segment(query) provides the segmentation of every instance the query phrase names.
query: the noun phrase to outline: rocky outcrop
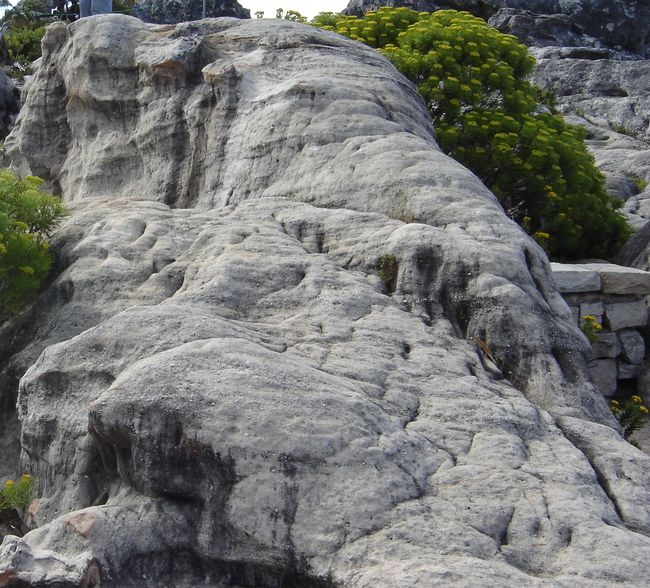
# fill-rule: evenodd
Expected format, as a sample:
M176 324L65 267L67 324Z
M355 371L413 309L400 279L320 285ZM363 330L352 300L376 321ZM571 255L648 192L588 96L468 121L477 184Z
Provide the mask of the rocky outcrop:
M0 71L0 139L4 139L10 131L19 110L19 93L13 82L5 72Z
M554 286L544 252L513 223L475 176L439 152L426 108L412 86L375 51L330 33L281 20L248 21L221 19L158 27L122 15L108 15L48 28L42 64L29 85L26 104L6 145L16 168L44 176L71 206L71 215L52 237L58 263L50 286L30 309L1 328L3 448L20 443L20 467L35 475L39 498L29 510L37 528L22 538L7 536L0 549L0 585L115 586L384 586L648 584L650 575L638 562L650 556L649 458L622 440L604 400L588 379L584 339ZM16 467L17 455L2 454L3 468Z
M243 7L235 0L140 0L134 4L134 14L145 22L161 24L174 24L202 19L205 13L205 17L225 17L250 18L250 10Z

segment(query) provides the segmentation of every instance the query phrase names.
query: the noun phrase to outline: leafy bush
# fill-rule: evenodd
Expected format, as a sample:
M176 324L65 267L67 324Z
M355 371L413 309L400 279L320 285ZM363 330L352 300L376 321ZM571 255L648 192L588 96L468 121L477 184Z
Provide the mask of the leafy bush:
M58 198L45 194L39 188L43 181L32 176L19 180L8 170L1 170L0 175L0 311L15 312L33 296L47 275L52 263L52 257L48 250L47 237L49 233L66 212Z
M0 490L0 511L10 511L14 510L19 511L24 510L29 504L31 498L33 482L32 476L28 474L24 474L16 483L14 480L7 480Z
M598 322L594 316L590 315L585 315L581 325L581 329L589 341L592 345L597 339L599 334L602 330L602 325Z
M4 29L3 38L6 49L6 63L11 66L10 75L17 78L21 78L25 75L31 73L31 63L41 56L41 41L47 25L55 19L42 16L50 14L50 0L23 0L5 12L0 22Z
M28 26L21 26L16 28L10 28L8 32L4 34L4 39L8 53L8 57L14 69L13 72L14 77L20 77L25 74L31 73L30 64L41 56L41 40L45 32L45 27L32 28Z
M610 401L610 406L612 411L624 429L623 437L638 447L638 444L629 440L633 433L643 425L649 412L647 408L643 405L643 400L639 395L634 395L627 399L620 401L614 399Z
M488 27L485 21L468 13L448 10L434 13L419 13L403 8L382 8L361 18L321 13L312 23L363 42L380 50L417 86L432 116L441 148L470 169L493 191L506 211L555 258L612 257L632 232L619 210L622 202L613 199L606 193L604 179L587 150L582 129L568 125L560 116L536 112L539 90L526 81L535 61L515 38Z

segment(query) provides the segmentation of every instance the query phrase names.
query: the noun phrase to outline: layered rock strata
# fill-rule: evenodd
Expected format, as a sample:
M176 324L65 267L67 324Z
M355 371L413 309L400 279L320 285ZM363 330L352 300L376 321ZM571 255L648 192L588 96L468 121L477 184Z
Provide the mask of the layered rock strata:
M52 238L58 261L51 285L30 309L1 328L3 446L19 445L21 457L4 454L1 466L31 471L40 497L29 510L37 527L23 538L7 536L0 549L0 585L115 586L325 586L576 585L648 585L650 574L637 563L650 556L649 458L622 440L604 400L589 380L585 356L587 344L554 286L544 253L505 214L480 181L437 149L427 111L413 87L373 50L333 34L285 21L209 20L174 26L153 26L125 16L110 15L50 26L44 40L44 55L7 148L16 168L43 176L71 207L71 215Z

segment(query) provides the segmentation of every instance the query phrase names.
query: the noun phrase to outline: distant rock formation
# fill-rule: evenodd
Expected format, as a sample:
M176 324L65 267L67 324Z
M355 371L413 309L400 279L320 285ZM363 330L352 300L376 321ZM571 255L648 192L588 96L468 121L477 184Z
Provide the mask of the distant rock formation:
M6 145L15 168L44 176L71 206L71 215L52 237L58 264L50 286L33 306L0 329L0 471L29 470L36 480L38 498L29 511L38 527L23 538L7 536L0 548L0 582L24 586L214 586L389 587L577 584L648 586L650 547L650 458L621 439L610 411L586 375L586 338L571 323L568 308L552 284L548 263L541 249L515 225L477 178L438 150L427 109L413 87L375 51L325 31L282 20L216 19L162 27L117 14L49 27L41 66L29 84L25 107Z
M204 0L189 0L140 0L134 4L134 13L145 22L164 24L174 24L197 20L203 18L203 10L205 5L205 17L233 17L247 19L251 18L250 10L243 8L237 0Z
M13 81L6 73L0 70L0 139L4 139L10 131L17 115L19 111L19 93Z

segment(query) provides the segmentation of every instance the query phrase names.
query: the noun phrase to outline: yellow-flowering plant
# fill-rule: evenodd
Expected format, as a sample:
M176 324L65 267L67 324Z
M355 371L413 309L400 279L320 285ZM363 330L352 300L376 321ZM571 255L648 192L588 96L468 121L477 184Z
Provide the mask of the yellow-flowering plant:
M30 176L20 179L8 170L0 170L0 312L15 312L31 298L40 286L49 272L53 259L48 250L47 237L66 212L59 199L40 190L43 180Z
M629 439L633 433L643 425L649 412L648 408L644 406L642 397L638 395L633 395L628 399L619 401L615 399L610 401L610 406L612 411L624 429L623 437L638 448L638 443Z
M581 326L582 331L590 342L593 343L596 341L598 335L602 330L602 325L598 322L594 316L590 315L585 315L583 319Z
M497 197L508 215L517 222L555 259L578 259L582 257L612 258L632 232L620 210L623 202L610 198L605 189L605 182L585 144L585 130L566 124L561 116L537 110L539 91L528 80L535 64L526 47L515 38L489 27L485 21L466 12L443 10L432 13L420 13L404 8L384 7L367 13L363 18L325 13L316 17L312 24L362 42L378 50L393 62L397 69L413 82L426 103L436 130L436 139L442 150L473 171Z
M23 521L26 510L32 498L33 482L32 476L28 474L24 474L19 480L7 480L0 487L0 543L4 534L9 533L13 535L22 535L28 531L28 529Z
M33 477L29 474L24 474L18 481L10 480L5 481L0 491L0 512L10 510L22 511L28 506L31 499L33 483Z

